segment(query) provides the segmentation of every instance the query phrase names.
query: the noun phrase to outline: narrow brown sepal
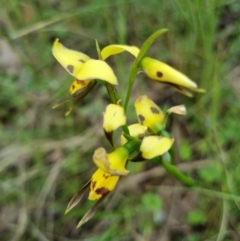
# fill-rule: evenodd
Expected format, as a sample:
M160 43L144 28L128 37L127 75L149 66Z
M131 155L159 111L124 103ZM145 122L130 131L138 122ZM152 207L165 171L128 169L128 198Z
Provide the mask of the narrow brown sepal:
M79 228L85 223L91 219L95 214L103 200L104 200L108 193L107 193L101 197L94 205L83 217L78 224L76 228L78 229Z
M87 188L90 186L91 180L89 180L78 192L74 195L68 204L67 208L66 209L65 214L66 214L79 203L83 196Z

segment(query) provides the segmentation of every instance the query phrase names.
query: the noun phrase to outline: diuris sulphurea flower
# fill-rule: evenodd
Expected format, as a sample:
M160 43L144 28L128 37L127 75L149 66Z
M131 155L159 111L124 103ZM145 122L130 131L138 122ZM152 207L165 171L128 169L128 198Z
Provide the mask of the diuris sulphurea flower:
M84 53L80 52L67 48L56 39L53 46L52 52L54 56L57 60L66 70L70 75L74 76L76 80L72 84L70 87L70 94L72 95L83 88L84 88L89 84L91 80L98 79L105 81L113 85L117 85L118 83L117 78L114 73L112 69L105 61L109 56L121 53L125 51L130 52L135 58L138 54L139 50L136 46L118 45L110 45L104 48L101 52L102 58L104 60L98 59L93 59Z
M132 91L137 74L143 70L146 75L153 80L169 84L177 88L183 93L191 96L191 91L203 92L203 90L198 88L197 84L184 74L168 65L160 61L147 56L148 50L156 39L168 30L162 29L155 32L145 41L140 49L134 46L123 45L115 44L107 46L101 50L96 40L96 51L98 59L92 58L81 52L67 48L56 39L53 45L52 53L57 60L64 68L75 80L71 85L69 90L71 95L68 99L74 99L74 106L80 102L93 88L96 84L100 84L105 88L110 100L103 112L103 122L100 124L107 139L111 145L109 152L103 147L95 149L92 159L97 168L92 175L91 179L76 193L70 201L65 212L67 213L79 203L86 192L88 193L88 201L95 202L82 218L78 224L77 228L87 222L95 213L102 202L116 187L119 180L130 174L127 168L128 162L135 162L146 161L161 165L171 175L187 185L193 186L197 183L180 171L174 163L172 154L170 150L174 143L174 139L168 129L167 123L170 114L186 115L186 107L183 105L176 105L164 111L150 98L144 94L137 98L134 105L138 123L131 123L128 127L128 123L133 119L128 117L127 108L132 96ZM124 89L127 88L126 99L121 98L115 85L122 84L118 80L113 70L106 61L110 56L119 54L123 52L129 52L135 59L131 69L130 75L126 77ZM121 128L122 130L121 137L115 140L114 137L119 133L115 131ZM67 113L71 111L73 107Z

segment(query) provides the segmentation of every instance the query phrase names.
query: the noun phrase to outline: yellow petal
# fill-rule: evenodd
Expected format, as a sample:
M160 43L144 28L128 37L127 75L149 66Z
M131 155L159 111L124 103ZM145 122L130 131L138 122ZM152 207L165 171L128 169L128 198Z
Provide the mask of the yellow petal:
M164 115L160 108L150 99L145 95L139 96L135 103L135 108L138 118L139 122L143 125L149 127L153 132L158 133L160 129L161 130L164 119Z
M126 165L127 159L129 155L129 153L127 149L123 147L119 147L112 152L108 154L104 148L99 148L96 150L95 151L93 156L93 160L96 165L104 171L112 175L126 176L129 172L125 167Z
M147 159L151 159L153 158L161 155L168 151L171 147L174 141L175 140L170 138L158 136L148 136L144 138L141 145L140 150L142 153L143 158Z
M155 59L149 58L150 57L145 57L142 61L141 63L144 71L148 77L154 80L171 83L175 85L181 86L187 88L194 90L198 88L197 84L187 77L187 76L168 65Z
M138 123L134 124L128 126L129 132L131 136L139 139L139 138L143 137L147 130L147 126L144 126ZM121 145L123 145L127 143L127 139L125 138L123 134L121 136Z
M109 104L106 109L105 113L104 114L104 118L103 127L106 132L111 132L122 126L126 124L126 116L124 110L124 108L118 105L114 104Z
M139 53L140 50L136 47L135 46L121 45L110 45L106 47L101 51L101 54L104 61L106 59L110 56L118 54L126 51L133 55L135 57L137 57Z
M84 63L79 71L76 75L77 80L78 79L85 80L90 79L90 80L94 79L98 79L103 80L110 83L110 84L117 85L117 78L114 73L110 66L105 62L101 60L97 60L91 59Z
M80 80L76 79L71 85L69 89L70 94L72 95L76 93L76 92L81 90L88 86L88 84L92 81L90 80Z
M88 199L91 200L95 200L100 198L104 195L105 195L114 189L120 177L121 176L114 176L109 174L105 172L101 169L100 168L93 174L90 186L90 191Z
M69 73L75 77L76 77L76 75L79 71L84 63L91 58L88 57L88 56L80 52L73 50L69 49L62 45L59 41L59 39L56 39L53 46L52 52L54 56L57 60Z

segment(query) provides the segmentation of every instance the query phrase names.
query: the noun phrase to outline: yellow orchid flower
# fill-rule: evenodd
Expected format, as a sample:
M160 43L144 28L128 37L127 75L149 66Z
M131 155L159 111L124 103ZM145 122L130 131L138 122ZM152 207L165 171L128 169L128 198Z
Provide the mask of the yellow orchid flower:
M69 73L74 76L78 80L83 81L87 81L95 79L100 79L110 83L114 85L118 84L117 79L113 71L109 65L105 61L92 59L88 56L83 53L66 48L66 47L59 42L59 39L56 39L53 45L52 53L57 60L67 71Z
M151 159L158 156L162 155L168 151L171 147L174 141L174 139L166 137L160 136L148 136L143 139L143 140L140 147L140 151L142 152L142 157L146 159Z
M81 226L94 216L99 206L110 191L111 192L116 187L117 183L119 180L120 176L114 175L108 174L110 173L105 172L100 168L98 168L93 174L91 180L84 185L72 198L68 204L65 214L67 213L75 207L81 200L84 195L84 194L89 187L90 187L90 191L88 197L89 200L97 200L95 203L82 218L79 222L77 226L77 228L81 227Z
M112 175L124 176L128 175L129 171L125 168L129 154L129 150L124 147L119 147L112 152L108 154L104 148L99 148L94 152L93 159L94 163L100 168L104 171Z
M105 131L105 132L109 133L126 124L126 117L124 109L122 106L115 104L110 104L106 107L106 111L104 112L104 116L103 127Z
M165 126L169 115L173 113L181 115L185 115L186 113L186 107L183 105L174 106L168 109L165 115L159 107L150 99L145 95L141 95L143 96L139 96L135 102L135 108L138 118L139 122L144 126L146 126L154 133L159 133Z
M133 124L128 126L130 136L134 137L139 139L143 137L147 130L147 126L144 126L138 123ZM123 134L122 134L120 138L121 138L121 144L122 146L127 143L127 139L125 138Z
M138 118L139 122L143 125L148 127L150 129L155 133L159 133L157 132L162 129L162 125L164 121L164 115L161 109L150 99L145 95L141 95L143 96L138 97L136 101L135 102L135 108Z
M192 96L190 92L186 90L189 89L193 91L202 92L206 92L202 89L198 89L198 88L197 84L185 75L177 70L166 64L158 60L148 57L143 58L143 59L141 63L143 70L148 77L154 80L171 84L175 86L181 91L185 94L189 96Z

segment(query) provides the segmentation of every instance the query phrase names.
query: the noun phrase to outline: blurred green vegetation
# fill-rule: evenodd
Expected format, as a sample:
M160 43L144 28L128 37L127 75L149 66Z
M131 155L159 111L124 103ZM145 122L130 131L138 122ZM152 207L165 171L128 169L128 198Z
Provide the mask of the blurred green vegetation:
M188 241L215 240L219 241L240 240L240 174L239 158L240 128L238 122L240 115L240 86L239 82L240 70L240 2L236 0L171 0L167 1L159 0L84 1L34 0L9 0L1 4L0 15L0 174L0 236L2 241L14 240L29 241L58 241L157 240ZM97 58L94 39L98 40L101 47L115 43L140 46L149 35L161 28L168 28L169 32L163 36L152 46L149 55L165 62L180 70L208 91L205 95L196 94L194 98L189 99L167 86L149 80L140 73L134 87L132 102L139 95L145 93L153 99L163 108L173 105L185 104L188 110L187 117L172 117L170 129L175 139L175 160L180 169L197 180L201 180L209 186L210 191L185 187L160 168L148 163L130 164L131 175L120 180L119 188L109 195L94 218L78 230L74 229L79 220L93 204L85 199L72 211L64 217L64 211L70 199L89 179L95 168L91 159L93 151L102 145L111 150L104 137L102 129L102 113L108 101L106 92L102 88L96 87L67 118L64 114L72 104L71 101L53 111L50 107L68 96L68 87L73 80L56 61L51 54L52 42L58 37L65 46L84 52L93 57ZM125 53L109 60L122 84L127 82L133 58ZM129 109L129 122L136 121L132 104ZM126 89L119 89L121 97L125 99Z

